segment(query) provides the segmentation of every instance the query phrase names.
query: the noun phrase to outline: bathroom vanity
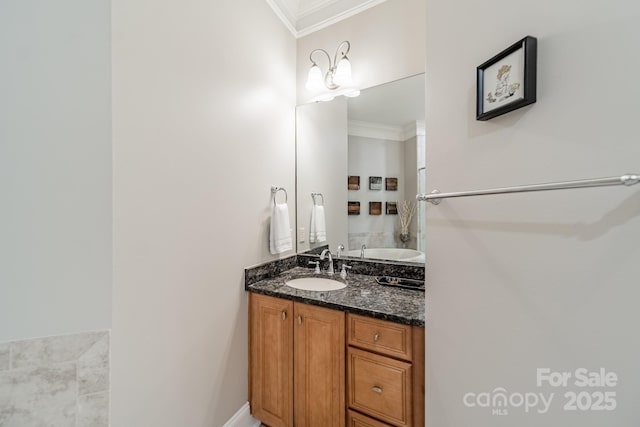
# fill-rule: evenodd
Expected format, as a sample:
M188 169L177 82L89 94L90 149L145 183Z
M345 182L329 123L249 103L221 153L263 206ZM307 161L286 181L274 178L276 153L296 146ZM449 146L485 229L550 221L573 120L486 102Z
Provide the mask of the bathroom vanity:
M318 276L309 268L292 265L278 268L268 268L270 274L246 282L246 289L249 293L249 398L252 415L270 427L334 426L339 427L424 426L424 326L425 300L423 291L388 287L376 283L374 275L348 274L346 288L325 292L302 290L287 286L285 282L294 278ZM341 281L337 273L334 278Z

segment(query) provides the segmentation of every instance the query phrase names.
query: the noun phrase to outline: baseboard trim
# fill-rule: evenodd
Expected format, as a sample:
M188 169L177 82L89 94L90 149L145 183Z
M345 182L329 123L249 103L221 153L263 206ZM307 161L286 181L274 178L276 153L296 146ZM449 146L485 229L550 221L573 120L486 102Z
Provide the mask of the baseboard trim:
M249 403L247 402L225 423L223 427L257 427L262 423L251 416L250 411Z

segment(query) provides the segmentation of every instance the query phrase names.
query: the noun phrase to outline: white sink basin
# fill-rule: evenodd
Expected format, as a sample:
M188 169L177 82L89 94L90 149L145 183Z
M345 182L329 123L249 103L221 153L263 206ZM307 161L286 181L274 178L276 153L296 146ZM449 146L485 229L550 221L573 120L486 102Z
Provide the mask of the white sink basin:
M299 278L286 281L285 284L291 287L298 289L310 291L329 291L341 289L346 287L345 283L335 280L327 278L311 277L307 277L303 278Z

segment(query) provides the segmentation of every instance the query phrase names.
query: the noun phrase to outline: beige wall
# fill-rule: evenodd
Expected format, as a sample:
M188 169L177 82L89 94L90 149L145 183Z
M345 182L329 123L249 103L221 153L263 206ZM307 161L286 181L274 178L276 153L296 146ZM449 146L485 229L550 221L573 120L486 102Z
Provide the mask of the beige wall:
M427 305L427 424L438 427L555 426L634 426L638 425L637 398L640 386L639 343L637 337L639 288L640 189L618 187L452 199L427 208ZM629 0L598 2L542 0L527 6L504 0L452 2L448 0L429 0L427 19L427 177L429 190L455 191L618 175L639 171L640 146L637 135L640 87L634 83L640 64L637 24L640 16L639 3ZM486 122L475 121L475 67L527 34L538 37L538 103ZM465 392L491 392L501 386L509 392L556 392L551 411L546 415L510 408L508 416L493 416L490 408L467 408L462 404ZM580 368L613 370L620 378L617 388L593 389L536 387L536 368L571 371ZM566 391L616 391L616 411L563 411Z
M305 87L308 72L311 65L309 55L312 50L318 48L325 49L332 58L341 41L347 40L352 44L349 56L352 65L354 84L362 89L424 72L425 66L425 14L426 0L389 0L381 4L331 26L297 40L297 103L301 104L309 101L314 95L308 92ZM326 58L318 60L318 64L325 73L328 66Z
M268 253L268 227L271 184L288 188L291 218L295 218L294 173L295 41L264 0L239 0L231 2L192 1L188 2L113 0L113 105L114 251L112 403L112 426L221 426L247 401L247 308L243 282L243 267L275 258Z

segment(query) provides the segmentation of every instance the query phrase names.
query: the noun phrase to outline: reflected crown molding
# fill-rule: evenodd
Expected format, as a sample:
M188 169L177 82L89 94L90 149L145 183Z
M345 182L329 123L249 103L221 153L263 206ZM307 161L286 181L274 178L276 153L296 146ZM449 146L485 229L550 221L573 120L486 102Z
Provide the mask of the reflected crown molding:
M409 123L404 126L394 126L355 120L348 120L348 134L354 136L395 141L405 141L416 136L425 136L425 122L421 120Z

